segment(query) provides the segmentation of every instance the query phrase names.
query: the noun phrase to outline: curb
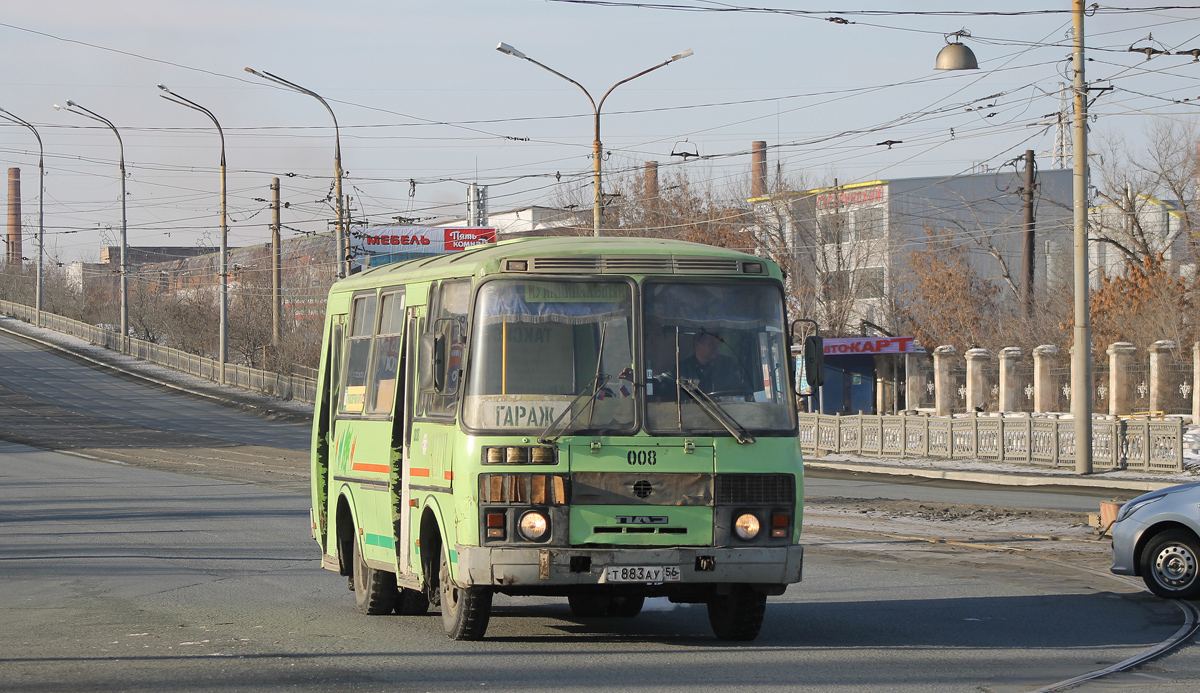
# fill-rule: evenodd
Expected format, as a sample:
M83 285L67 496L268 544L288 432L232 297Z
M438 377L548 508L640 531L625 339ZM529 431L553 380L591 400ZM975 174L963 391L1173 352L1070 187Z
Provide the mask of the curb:
M1149 492L1178 485L1182 482L1160 482L1152 481L1074 477L1032 474L1018 474L991 472L957 471L877 465L811 461L805 460L804 465L805 469L839 471L892 476L906 476L993 485L1034 487L1039 486L1062 486Z
M82 353L12 328L0 320L0 330L14 337L38 344L51 350L69 355L105 369L110 369L121 374L186 394L211 400L227 407L253 410L264 416L276 416L300 418L307 418L297 413L271 410L261 405L246 402L197 389L193 389L106 361ZM2 316L9 320L20 320L10 316Z

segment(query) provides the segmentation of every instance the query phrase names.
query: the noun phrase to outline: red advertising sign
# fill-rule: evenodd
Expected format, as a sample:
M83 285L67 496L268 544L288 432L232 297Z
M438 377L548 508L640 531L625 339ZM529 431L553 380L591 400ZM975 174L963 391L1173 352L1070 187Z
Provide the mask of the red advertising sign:
M816 205L818 209L833 206L843 206L877 202L883 199L883 186L875 186L867 188L846 190L835 193L818 194L816 198Z
M411 226L358 226L351 229L351 246L359 252L365 251L377 254L398 252L432 254L460 251L471 247L496 241L496 231L492 228L454 228Z
M825 356L856 354L915 353L915 342L913 337L892 337L870 338L865 337L861 338L827 338L823 340Z

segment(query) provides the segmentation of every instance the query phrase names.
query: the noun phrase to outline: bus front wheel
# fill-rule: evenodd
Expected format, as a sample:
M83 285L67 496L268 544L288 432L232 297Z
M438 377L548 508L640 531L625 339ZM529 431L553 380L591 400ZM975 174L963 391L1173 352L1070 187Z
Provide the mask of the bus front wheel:
M492 599L492 591L487 588L475 586L461 589L452 581L447 554L442 552L439 574L440 602L443 625L446 635L453 640L479 640L483 638L489 622Z
M398 595L394 574L389 572L372 568L367 565L357 541L351 541L353 556L353 586L357 608L363 613L369 615L389 614L393 611Z
M716 594L709 599L707 607L710 624L717 638L721 640L734 641L752 641L759 635L765 612L766 594L754 590L744 585L733 585L729 593L724 595Z

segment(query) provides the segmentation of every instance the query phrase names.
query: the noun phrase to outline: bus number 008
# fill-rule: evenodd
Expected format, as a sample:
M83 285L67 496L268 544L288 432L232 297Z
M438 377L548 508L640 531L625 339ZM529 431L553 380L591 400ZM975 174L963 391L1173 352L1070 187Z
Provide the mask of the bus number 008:
M629 465L656 465L656 450L651 450L647 451L643 450L636 451L630 450L627 455L627 461Z

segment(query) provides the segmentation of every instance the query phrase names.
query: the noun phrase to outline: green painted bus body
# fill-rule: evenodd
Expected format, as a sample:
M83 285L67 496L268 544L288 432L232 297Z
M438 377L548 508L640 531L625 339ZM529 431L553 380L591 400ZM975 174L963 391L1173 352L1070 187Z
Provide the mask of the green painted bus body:
M324 333L311 458L313 536L321 546L324 568L351 575L346 540L355 541L370 567L395 573L400 586L421 590L438 564L430 550L446 550L457 582L459 549L482 545L480 475L508 473L533 473L570 479L572 474L653 473L659 475L786 474L795 478L786 545L798 545L802 523L803 471L792 406L792 431L758 436L754 443L740 444L730 434L650 435L643 424L628 435L564 435L556 440L557 462L543 465L488 465L481 456L487 446L538 446L537 431L514 434L472 433L462 429L462 382L452 418L413 417L406 435L404 409L417 402L417 331L429 331L431 287L446 280L469 279L475 291L483 280L499 275L560 280L577 274L504 271L503 262L539 258L658 258L681 257L760 263L761 275L578 272L594 280L628 280L640 287L647 279L681 279L782 284L783 276L774 263L733 251L689 243L643 239L565 238L509 241L442 256L374 268L336 283L330 291ZM552 550L565 555L586 548L633 550L681 547L706 551L714 545L714 502L663 506L608 504L565 504L570 537ZM403 291L406 320L402 337L405 352L390 411L372 415L337 411L345 398L345 371L354 299L374 295L378 306L384 293ZM677 533L634 531L616 523L615 518L651 516ZM655 451L653 467L638 464L637 452ZM497 583L498 587L520 593L520 584ZM407 462L403 458L403 441L409 439ZM799 580L799 567L787 581Z

